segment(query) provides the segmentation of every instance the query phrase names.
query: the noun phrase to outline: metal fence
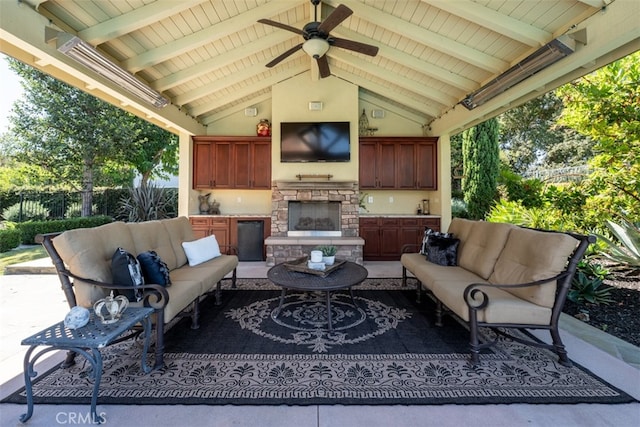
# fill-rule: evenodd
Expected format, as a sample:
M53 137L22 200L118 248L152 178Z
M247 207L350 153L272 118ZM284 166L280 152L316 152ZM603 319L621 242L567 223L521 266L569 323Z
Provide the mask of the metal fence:
M575 166L550 169L540 169L523 174L524 177L530 179L538 179L545 182L552 183L578 182L584 179L590 172L589 165L581 165L579 166Z
M0 194L0 213L2 219L17 222L22 222L30 220L47 220L62 219L81 216L82 196L81 192L75 192L57 191L53 192L41 191L20 191ZM120 209L122 199L128 197L131 193L126 189L108 189L93 192L92 209L92 215L104 215L118 219L121 214ZM177 212L177 205L174 210Z

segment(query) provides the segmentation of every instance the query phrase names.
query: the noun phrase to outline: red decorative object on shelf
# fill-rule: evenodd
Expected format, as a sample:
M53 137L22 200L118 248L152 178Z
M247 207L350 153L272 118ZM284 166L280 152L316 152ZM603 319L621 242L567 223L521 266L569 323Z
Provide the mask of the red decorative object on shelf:
M257 136L262 136L267 137L271 136L271 125L268 119L261 119L257 126Z

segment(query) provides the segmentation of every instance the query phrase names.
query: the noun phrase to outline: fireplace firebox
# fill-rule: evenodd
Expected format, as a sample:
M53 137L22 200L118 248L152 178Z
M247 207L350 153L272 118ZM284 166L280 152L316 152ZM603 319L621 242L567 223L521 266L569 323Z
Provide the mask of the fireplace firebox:
M288 236L341 236L341 203L336 201L289 201L288 208Z

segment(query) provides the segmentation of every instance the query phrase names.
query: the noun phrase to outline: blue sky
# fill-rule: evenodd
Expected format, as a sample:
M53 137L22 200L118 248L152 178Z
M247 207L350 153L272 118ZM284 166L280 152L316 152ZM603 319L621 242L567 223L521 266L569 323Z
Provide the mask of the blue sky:
M4 133L6 130L8 125L8 121L7 117L13 105L14 101L20 97L22 93L22 89L19 77L11 70L9 69L5 54L0 54L0 133Z

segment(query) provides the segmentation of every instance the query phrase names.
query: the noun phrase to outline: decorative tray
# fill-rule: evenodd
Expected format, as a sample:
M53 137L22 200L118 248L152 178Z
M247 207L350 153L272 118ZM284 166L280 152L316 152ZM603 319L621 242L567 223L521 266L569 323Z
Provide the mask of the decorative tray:
M311 274L323 277L325 277L332 272L342 267L346 262L346 260L335 260L334 264L330 266L326 266L323 270L309 268L308 266L309 256L305 256L300 258L290 261L285 262L284 265L288 270Z

